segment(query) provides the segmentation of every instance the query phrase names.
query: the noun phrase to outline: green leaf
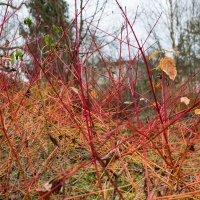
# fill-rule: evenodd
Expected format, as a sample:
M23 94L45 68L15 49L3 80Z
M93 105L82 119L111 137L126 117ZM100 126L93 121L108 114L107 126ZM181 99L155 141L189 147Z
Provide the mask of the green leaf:
M13 66L14 62L14 54L13 52L10 56L11 60L11 63Z
M45 35L44 39L45 43L47 46L50 45L50 39L51 39L49 34L48 34L46 35Z
M29 29L30 28L32 24L32 20L31 19L27 17L27 18L24 19L24 24L28 25Z
M61 27L59 27L55 25L53 25L53 31L57 33L58 33L62 30Z
M21 61L23 56L23 55L21 50L17 50L15 54L16 60L18 60L18 57Z
M52 49L55 48L56 44L56 42L52 42L50 45L51 50Z

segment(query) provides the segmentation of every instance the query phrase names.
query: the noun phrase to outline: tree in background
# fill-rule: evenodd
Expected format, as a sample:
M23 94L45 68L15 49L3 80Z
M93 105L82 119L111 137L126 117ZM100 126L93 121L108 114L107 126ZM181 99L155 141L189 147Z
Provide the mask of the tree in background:
M71 47L73 39L73 35L72 28L69 23L68 10L68 6L66 2L62 0L55 1L53 0L28 0L26 5L31 15L30 18L34 19L32 23L28 24L29 18L26 18L24 22L28 27L22 26L21 33L26 41L27 41L27 45L30 49L33 55L33 57L37 59L40 58L38 62L43 63L50 53L54 51L56 56L50 58L51 62L47 61L53 65L49 67L49 74L53 74L53 75L66 81L68 78L68 70L65 65L69 65L71 61L72 56ZM29 67L29 73L32 75L38 72L42 66L38 66L35 59L30 65L35 67ZM37 50L39 46L40 51Z
M161 13L161 17L158 22L152 34L152 38L155 42L156 39L157 46L154 45L155 49L174 49L180 51L180 54L175 57L177 68L181 77L192 75L196 72L199 67L200 51L199 36L200 30L199 19L200 15L199 11L200 7L200 2L197 0L186 1L182 0L170 0L164 1L153 0L151 3L151 8L146 6L149 1L144 1L143 8L143 14L141 17L143 21L148 26L145 26L147 32L149 32L151 28L152 22L155 22Z
M147 2L144 2L143 6L143 14L141 17L147 16L143 19L145 23L148 23L147 29L148 33L151 28L151 22L157 20L160 13L162 18L160 18L156 27L152 35L154 40L156 40L159 49L166 48L178 49L181 53L177 59L177 63L179 61L178 59L181 58L181 62L179 62L182 65L188 63L193 63L191 59L195 60L193 56L199 54L200 49L197 44L198 39L199 27L198 23L199 15L200 2L196 0L188 1L168 0L164 2L156 1L158 0L154 0L150 3L152 3L152 9L150 9L145 6ZM164 32L160 30L165 30Z
M187 69L189 73L195 72L195 69L199 67L200 59L200 42L199 44L200 38L200 22L199 24L200 13L199 16L196 16L192 18L185 22L185 26L183 28L181 33L180 34L177 47L181 53L180 57L177 60L177 62L178 66L183 65L186 67L188 67Z
M31 14L37 18L43 19L43 22L46 24L56 24L57 26L61 26L66 27L68 24L67 20L68 18L68 6L66 2L62 0L55 1L51 0L29 0L27 4L27 5L29 8ZM39 31L44 33L44 30L40 27L39 26Z
M93 2L92 1L92 5L84 4L86 3L82 0L77 4L77 8L80 13L77 19L78 27L79 29L77 38L75 38L75 34L73 31L75 21L72 20L73 24L72 26L69 22L68 11L68 6L66 2L62 0L57 1L51 0L33 0L35 1L28 0L26 4L35 23L29 27L27 31L23 28L23 34L27 40L27 33L29 33L28 41L34 41L32 46L30 45L32 50L35 55L34 57L40 57L41 52L37 52L36 49L38 49L38 44L41 49L44 44L44 40L45 35L49 34L54 41L59 40L60 46L64 46L65 52L62 56L62 62L60 62L59 67L56 72L51 72L53 75L58 74L63 77L64 80L68 82L71 81L73 82L72 78L78 69L77 62L77 55L83 58L82 60L83 64L87 64L84 58L88 61L88 57L96 57L98 53L98 50L106 46L109 43L104 39L105 34L100 34L95 27L99 26L98 20L100 16L104 12L102 8L106 5L106 1L100 3L99 1ZM54 32L54 25L58 27L62 27L62 37L58 38L59 34ZM92 13L89 16L85 17L82 12L88 12ZM38 71L34 68L33 68L29 68L32 74ZM63 65L68 65L64 70ZM86 53L85 49L90 49ZM35 38L40 38L40 39L36 41ZM43 60L45 57L43 55Z

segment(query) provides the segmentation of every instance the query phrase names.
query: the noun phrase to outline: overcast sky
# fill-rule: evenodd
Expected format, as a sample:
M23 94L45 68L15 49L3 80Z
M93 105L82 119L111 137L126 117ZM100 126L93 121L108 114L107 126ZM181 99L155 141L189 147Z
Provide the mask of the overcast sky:
M100 26L101 27L105 30L109 29L107 28L112 28L121 26L124 21L122 17L121 12L115 0L107 0L107 2L105 8L103 12L103 15L101 19ZM124 10L126 6L126 8L127 12L130 18L134 19L137 8L137 6L139 11L141 6L141 1L139 0L118 0L119 4L121 5ZM88 4L87 4L83 13L86 18L86 16L88 17L92 15L96 7L96 2L97 4L98 0L89 0ZM74 17L74 4L75 0L67 0L67 1L69 5L69 12L71 17ZM106 1L104 0L99 0L99 8L103 7L102 6L102 3ZM88 0L84 0L85 3ZM102 13L101 11L100 14Z
M135 18L136 14L136 10L137 12L137 17L135 21L134 28L134 30L140 42L144 42L150 30L150 26L148 26L149 20L148 23L146 18L145 20L144 13L144 8L150 11L155 5L149 0L118 0L119 3L124 10L125 10L125 6L126 8L128 17L131 22L133 22ZM112 33L113 30L121 27L125 20L123 19L121 11L118 6L115 0L107 0L107 4L106 4L104 12L100 21L99 27L106 31L107 32ZM171 46L168 39L166 39L167 31L163 31L165 27L164 28L163 22L165 16L163 15L162 14L161 18L158 23L155 30L158 32L159 30L159 36L164 39L163 40L164 45L166 49L170 49L172 47ZM97 4L98 0L89 0L89 2L85 8L83 14L86 18L86 16L91 16L94 11L96 7L96 2ZM74 18L74 4L75 0L65 0L68 2L69 6L69 12L72 18ZM163 10L158 9L160 11L156 11L154 17L150 16L148 20L153 19L150 23L152 27ZM156 42L156 40L152 39L153 37L148 39L146 47ZM99 0L99 8L102 7L102 2L105 2L105 0ZM135 41L133 37L133 33L130 38L131 42L135 43ZM162 4L163 2L163 9L167 7L164 1L159 2ZM77 5L79 5L79 1L80 0L77 0ZM142 11L143 13L143 17L141 16ZM84 0L85 3L88 0Z
M88 19L87 20L89 23L90 19L91 18L88 18L92 16L96 8L97 2L99 2L98 9L102 8L104 2L106 2L105 7L104 9L99 11L99 15L96 17L96 21L93 22L93 25L96 26L98 22L97 20L99 19L101 14L102 14L98 27L100 28L108 33L113 34L114 29L115 30L120 30L120 29L125 21L123 17L122 18L122 13L117 4L115 0L102 0L89 0L83 11L83 17ZM148 35L148 29L150 29L145 21L145 19L141 17L141 13L143 12L143 8L144 4L147 9L149 8L147 7L152 8L153 4L151 7L149 5L150 0L118 0L119 3L124 10L126 6L127 15L131 23L135 20L135 24L133 26L135 33L137 37L141 43L145 41L145 40ZM74 8L75 0L66 0L66 1L69 5L69 9L70 19L74 18L75 9ZM132 33L129 37L131 44L137 46L136 42L133 36L133 34ZM156 42L155 40L149 38L146 47ZM21 12L17 14L21 14L23 18L28 16L28 13L24 12ZM80 10L80 0L77 0L77 5L79 12ZM158 12L155 18L156 18L160 15L161 11L160 11ZM161 19L158 24L157 26L158 28L161 23ZM163 30L159 33L160 36L164 32ZM166 48L170 48L167 44L169 45L169 43L167 43ZM136 13L137 10L137 16L136 21L135 19ZM107 39L112 39L109 35ZM85 5L86 1L88 0L83 0ZM152 26L154 25L155 21L153 21ZM20 2L22 1L20 0L14 0ZM101 32L99 31L98 35Z
M98 16L102 15L102 16L100 20L100 24L97 26L108 33L112 34L114 30L120 29L125 20L122 16L122 13L117 4L115 0L108 0L102 14L102 9ZM131 23L134 21L136 15L136 11L138 12L136 21L134 25L134 30L140 42L143 42L146 38L148 34L148 33L144 28L144 24L141 20L139 16L142 11L142 2L144 2L144 0L143 1L139 0L118 0L119 3L121 7L125 10L125 6L126 8L127 14L129 19ZM98 0L90 0L88 4L86 6L83 12L84 18L89 17L93 14L96 7L96 2L97 4ZM67 0L67 1L69 5L69 9L70 17L74 19L74 4L75 0L74 1L70 0ZM131 44L137 46L135 39L133 38L133 34L131 34L130 37ZM99 8L103 7L102 6L102 2L105 2L105 0L99 0ZM147 46L149 46L149 44L154 43L154 41L149 41L149 42ZM79 10L79 0L77 0L77 5ZM95 26L98 21L97 21L93 23ZM126 46L126 53L127 51L127 44ZM85 3L88 0L84 0ZM99 19L99 17L96 18Z

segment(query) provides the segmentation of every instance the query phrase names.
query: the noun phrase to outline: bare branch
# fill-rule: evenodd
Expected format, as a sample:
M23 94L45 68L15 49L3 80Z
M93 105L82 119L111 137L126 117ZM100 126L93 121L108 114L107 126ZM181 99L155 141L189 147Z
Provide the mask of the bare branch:
M0 6L8 6L13 9L19 9L23 4L26 6L27 6L25 2L23 2L20 6L20 7L17 7L11 4L0 2Z

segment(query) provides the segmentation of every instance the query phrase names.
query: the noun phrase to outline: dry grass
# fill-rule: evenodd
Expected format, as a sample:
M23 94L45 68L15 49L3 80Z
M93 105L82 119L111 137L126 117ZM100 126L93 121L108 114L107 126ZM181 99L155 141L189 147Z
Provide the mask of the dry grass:
M104 117L100 117L96 106L94 111L91 104L90 117L91 123L88 130L88 123L84 116L79 97L79 90L77 94L66 85L59 86L59 81L55 85L56 93L49 84L45 82L45 90L41 88L41 83L35 84L29 89L29 95L24 95L28 87L24 84L19 91L11 87L8 91L2 92L1 123L1 149L0 153L1 159L1 183L1 198L8 197L12 199L24 198L30 195L31 199L50 191L45 198L58 199L102 199L102 195L108 199L121 199L120 194L125 199L146 199L148 188L152 198L160 199L164 196L173 199L178 199L181 195L185 198L193 193L198 199L199 183L199 170L200 154L198 117L194 115L188 118L181 118L170 125L168 121L163 127L157 117L149 121L144 122L144 126L140 128L133 125L133 120L113 119L111 115L115 113L107 108L100 110ZM167 153L166 143L163 138L167 133L170 154ZM88 100L95 106L97 101L89 94ZM49 184L45 192L41 193L43 183ZM88 131L93 136L91 141ZM54 191L56 185L61 187Z

